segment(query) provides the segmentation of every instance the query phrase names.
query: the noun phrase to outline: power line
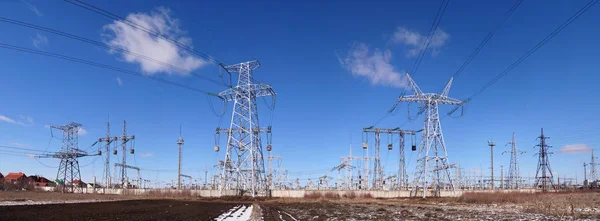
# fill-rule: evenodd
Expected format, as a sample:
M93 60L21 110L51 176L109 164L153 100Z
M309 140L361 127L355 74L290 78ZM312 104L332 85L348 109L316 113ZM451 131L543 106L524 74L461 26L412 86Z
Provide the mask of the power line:
M188 51L196 54L206 59L212 63L223 66L223 63L209 55L195 50L187 45L181 43L177 40L165 35L139 24L117 15L106 10L100 8L79 0L64 0L69 3L80 7L104 16L110 18L134 28L145 32L149 34L167 41L175 45Z
M460 67L455 73L453 76L455 78L459 76L462 72L470 63L477 55L495 34L500 28L508 19L518 7L519 7L523 0L516 0L511 7L507 13L505 14L503 18L492 31L488 33L488 34L482 41L468 58Z
M547 36L530 49L522 56L514 62L508 67L496 76L490 81L469 97L465 101L464 103L470 102L473 98L477 96L490 87L526 59L549 41L563 30L569 25L583 14L590 8L596 4L600 0L592 0L585 5L585 6L580 9L563 23L554 30ZM453 112L458 109L456 108L448 114L454 113Z
M413 66L410 72L411 76L415 76L418 69L423 58L427 51L433 37L438 28L439 25L449 3L449 0L443 0L438 11L430 29L428 36L423 44L420 49L420 53Z
M442 2L433 21L428 35L425 41L420 47L419 54L410 72L414 76L418 68L428 48L432 38L435 33L444 14L449 3L449 0L442 0ZM400 103L396 101L392 108L391 108L380 118L371 126L375 126L377 125L386 118L389 117L399 104ZM405 125L410 121L408 121L402 124Z
M10 146L0 145L0 148L12 149L28 151L40 152L47 153L51 153L48 151L33 149L17 147ZM0 151L2 151L1 149Z
M176 69L184 73L186 73L198 78L209 81L218 85L229 87L232 86L226 84L199 74L187 69L179 67L175 65L162 61L125 49L125 48L113 46L108 44L68 33L54 29L36 25L24 22L3 17L0 17L0 21L3 22L16 25L33 29L50 33L58 35L80 41L105 48L134 56L152 62L168 67Z
M139 72L129 70L107 65L86 60L68 56L38 50L16 46L2 43L0 43L0 48L2 48L34 54L65 60L97 67L115 71L136 76L141 77L147 78L152 80L190 90L218 97L218 95L204 90L188 86L156 77L145 75Z

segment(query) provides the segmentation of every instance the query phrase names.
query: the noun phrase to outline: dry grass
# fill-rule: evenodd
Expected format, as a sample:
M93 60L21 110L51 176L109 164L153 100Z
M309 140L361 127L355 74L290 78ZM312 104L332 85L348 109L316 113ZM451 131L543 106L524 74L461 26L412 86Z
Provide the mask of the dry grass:
M346 199L354 199L358 198L365 199L371 199L373 198L371 194L367 193L368 194L357 194L356 192L352 191L346 194L344 194L340 196L337 192L332 191L329 191L325 192L313 192L305 193L304 195L304 199L329 199L333 200Z
M52 201L85 200L89 200L93 199L100 200L109 200L128 199L132 197L117 195L91 194L81 194L65 193L51 192L29 191L0 191L0 201L25 201L29 200L36 201Z
M570 192L542 193L517 193L519 192L505 193L498 192L492 193L465 193L460 197L453 199L446 199L455 202L471 204L515 204L523 206L526 212L539 213L560 216L558 217L573 216L577 218L600 218L600 192L592 191L572 191Z

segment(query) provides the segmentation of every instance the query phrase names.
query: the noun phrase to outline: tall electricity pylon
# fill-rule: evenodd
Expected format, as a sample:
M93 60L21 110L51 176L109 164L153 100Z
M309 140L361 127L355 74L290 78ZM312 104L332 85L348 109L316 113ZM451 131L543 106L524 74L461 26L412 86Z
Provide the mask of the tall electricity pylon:
M540 140L540 144L536 145L539 149L538 157L539 157L538 165L536 174L536 178L535 187L541 186L543 192L547 191L548 188L557 189L553 181L553 176L551 168L549 162L549 155L553 153L547 151L551 146L546 145L546 141L549 137L544 136L543 131L543 127L541 130L541 135L537 138Z
M82 150L78 149L78 133L81 128L81 124L72 122L66 125L58 126L51 126L51 128L57 129L63 131L62 144L61 151L54 153L35 156L37 158L56 158L61 159L58 170L56 179L61 187L62 192L67 191L68 182L70 182L70 192L74 192L74 188L82 188L74 183L75 180L81 181L81 177L78 158L88 156L97 156L95 155L91 155ZM59 183L62 179L62 184Z
M218 94L218 96L226 102L230 101L234 102L231 120L229 128L222 130L217 127L217 133L226 132L228 136L224 165L219 190L230 189L239 190L241 195L249 191L253 197L261 194L266 195L269 191L266 179L263 152L262 146L261 133L267 133L267 145L271 145L269 135L271 132L271 128L260 128L258 109L256 101L256 97L273 96L277 95L271 86L253 81L253 70L260 66L259 61L255 60L227 66L223 68L230 73L239 73L237 85Z
M463 101L448 97L448 95L453 79L452 77L440 94L432 93L423 93L407 72L406 76L409 81L414 93L413 95L402 95L398 98L398 102L421 103L421 112L426 112L422 136L413 183L413 193L416 195L420 188L422 191L422 197L425 198L427 190L430 184L434 188L435 194L438 194L443 182L446 181L450 189L454 190L454 186L449 167L448 157L440 123L438 106L439 104L456 105L458 106L463 105ZM430 156L430 151L433 151L433 156ZM442 173L445 178L442 180Z
M589 164L590 166L590 180L593 182L597 180L597 172L596 168L597 164L595 161L595 159L598 157L594 157L594 151L592 148L591 156L591 160Z
M510 153L510 158L509 175L508 180L509 184L509 188L513 189L517 189L520 188L521 184L520 170L518 160L518 155L524 153L524 151L521 151L517 149L516 139L515 138L515 134L513 131L512 137L512 141L507 143L507 145L511 145L511 147L510 151L504 151L503 154L506 153Z

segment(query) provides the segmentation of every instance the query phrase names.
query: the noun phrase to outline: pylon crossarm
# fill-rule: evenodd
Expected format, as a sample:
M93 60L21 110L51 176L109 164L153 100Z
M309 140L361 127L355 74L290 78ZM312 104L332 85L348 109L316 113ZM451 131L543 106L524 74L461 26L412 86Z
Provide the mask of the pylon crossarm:
M261 84L252 84L250 85L236 86L236 87L228 89L224 91L219 93L218 96L222 99L227 102L232 101L234 101L236 97L240 92L238 91L249 91L250 93L254 93L255 97L274 96L276 96L276 94L272 88L272 87L267 85Z

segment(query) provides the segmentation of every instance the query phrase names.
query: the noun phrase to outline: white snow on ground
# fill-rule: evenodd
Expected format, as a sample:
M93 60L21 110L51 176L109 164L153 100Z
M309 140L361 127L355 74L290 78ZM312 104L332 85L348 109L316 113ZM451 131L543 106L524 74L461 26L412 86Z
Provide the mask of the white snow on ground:
M247 207L242 205L243 206L237 206L222 214L214 220L219 221L246 221L250 219L252 211L253 206L251 205Z
M279 211L285 213L286 215L295 221L299 221L295 218L290 214L284 211Z
M29 200L25 201L0 201L0 206L10 206L31 205L36 205L57 204L63 204L82 203L93 203L98 202L115 201L113 200L78 200L58 201L36 201Z

